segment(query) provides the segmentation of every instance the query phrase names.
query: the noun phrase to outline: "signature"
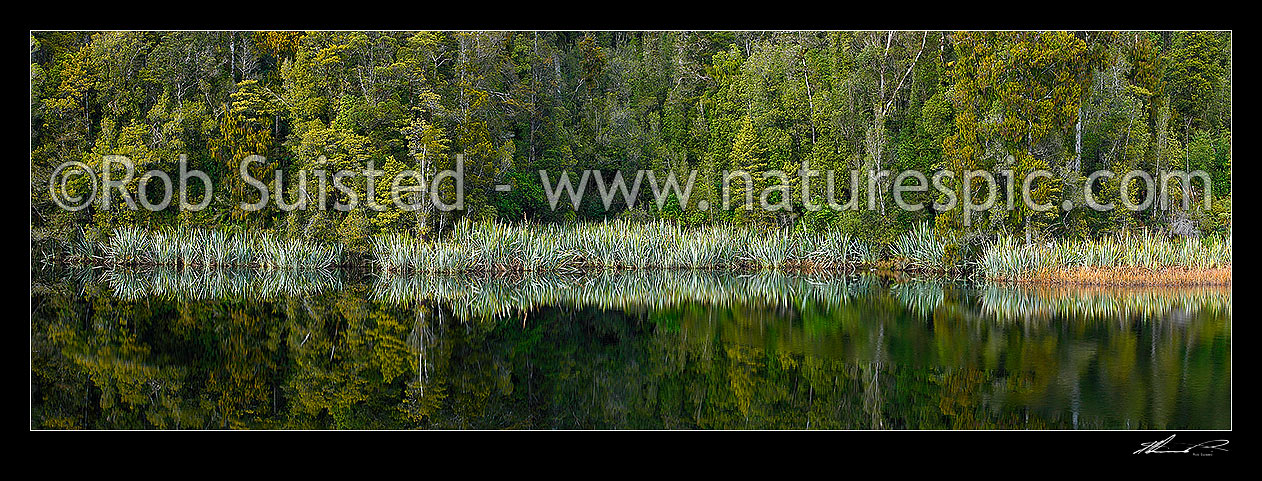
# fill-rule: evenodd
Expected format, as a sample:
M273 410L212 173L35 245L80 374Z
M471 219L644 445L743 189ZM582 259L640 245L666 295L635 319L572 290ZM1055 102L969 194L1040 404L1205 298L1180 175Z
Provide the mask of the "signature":
M1174 453L1200 455L1213 455L1212 451L1229 451L1223 447L1230 442L1227 440L1214 440L1188 445L1182 445L1170 442L1175 438L1174 434L1163 440L1141 443L1142 448L1132 454L1165 454Z

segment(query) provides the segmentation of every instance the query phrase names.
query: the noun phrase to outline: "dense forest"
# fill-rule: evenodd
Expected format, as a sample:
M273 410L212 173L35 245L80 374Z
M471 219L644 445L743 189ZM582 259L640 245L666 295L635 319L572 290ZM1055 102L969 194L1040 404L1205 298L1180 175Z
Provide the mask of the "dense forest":
M923 223L970 238L1081 239L1147 229L1188 235L1231 234L1231 36L1218 32L39 32L31 35L31 233L34 240L64 238L75 231L99 239L124 226L238 226L292 238L341 243L349 253L368 253L375 235L398 233L426 238L448 231L459 219L558 222L612 218L663 219L686 227L715 224L837 231L883 243ZM838 199L879 198L878 208L804 210L794 176L782 184L793 208L781 211L697 209L697 202L720 205L720 171L797 171L804 162L818 170L1010 170L1018 177L1042 168L1056 174L1035 183L1035 200L1056 207L1046 212L995 207L983 212L896 209L891 198L892 178L852 192L844 181ZM246 212L236 206L258 200L237 170L242 157L264 155L255 177L292 184L303 171L379 168L374 196L382 197L400 172L453 170L457 153L464 156L464 210L450 212L319 208ZM179 156L211 177L215 188L209 209L190 211L175 205L157 212L94 205L74 213L58 208L49 197L49 179L56 166L74 160L99 168L105 155L126 155L143 171L179 172ZM699 172L694 194L681 206L676 198L659 207L644 190L635 208L604 209L596 195L577 207L548 205L538 170L554 172L615 171ZM1196 183L1189 208L1101 211L1060 208L1065 200L1081 205L1087 173L1100 170L1131 171L1205 170L1212 177L1213 197L1208 209ZM1091 188L1099 202L1119 202L1118 178L1104 178ZM370 192L365 178L354 178L350 186L362 200ZM755 175L756 189L781 183L779 178ZM200 183L192 182L187 197L201 200ZM1148 193L1142 185L1131 190L1135 203ZM933 191L908 195L932 203ZM512 192L495 192L496 184L513 184ZM69 186L85 192L91 187L80 181Z

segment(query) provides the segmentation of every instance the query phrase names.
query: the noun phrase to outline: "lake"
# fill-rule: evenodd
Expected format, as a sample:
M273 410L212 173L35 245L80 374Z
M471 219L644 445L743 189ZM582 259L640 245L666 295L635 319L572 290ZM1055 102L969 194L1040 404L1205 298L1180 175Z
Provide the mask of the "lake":
M32 427L118 429L396 429L1231 429L1231 287L1116 288L1012 285L864 275L668 271L538 275L385 276L341 271L60 270L35 272L32 282Z

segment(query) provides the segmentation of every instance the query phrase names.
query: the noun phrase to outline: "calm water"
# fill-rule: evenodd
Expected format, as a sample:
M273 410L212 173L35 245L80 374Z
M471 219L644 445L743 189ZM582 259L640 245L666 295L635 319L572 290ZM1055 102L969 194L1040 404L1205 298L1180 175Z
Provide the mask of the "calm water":
M340 273L172 272L98 272L37 272L32 289L32 425L37 428L538 428L1127 429L1214 429L1231 427L1231 293L1221 288L1137 289L1029 288L889 278L674 272L512 277L375 277Z

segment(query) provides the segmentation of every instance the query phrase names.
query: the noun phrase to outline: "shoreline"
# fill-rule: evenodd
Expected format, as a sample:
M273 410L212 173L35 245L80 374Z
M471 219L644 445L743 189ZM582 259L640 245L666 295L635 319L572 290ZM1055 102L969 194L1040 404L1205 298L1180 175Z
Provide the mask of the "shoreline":
M283 237L271 232L230 229L170 228L151 231L140 227L119 228L102 241L79 238L61 239L50 251L36 250L31 257L45 265L123 268L167 267L178 270L239 268L263 270L364 269L383 275L582 273L610 271L712 271L745 274L766 271L807 274L903 276L1027 284L1133 286L1231 285L1231 237L1173 238L1148 232L1093 239L1024 244L1007 236L966 249L974 254L957 258L948 255L954 248L951 240L922 224L887 243L867 241L839 231L817 232L787 229L769 231L733 226L683 227L661 222L641 223L622 220L609 222L565 225L545 224L458 223L451 233L439 240L424 240L396 234L375 237L368 252L350 253L343 242Z
M271 272L340 271L380 277L432 277L474 275L479 277L514 278L542 275L582 277L613 273L677 273L700 272L743 276L764 273L775 273L804 276L819 275L846 277L866 275L902 282L921 280L959 281L1005 285L1062 287L1111 287L1130 288L1153 287L1231 287L1231 266L1204 269L1174 267L1161 269L1081 267L1047 270L1015 278L987 277L975 272L969 275L952 275L948 273L911 269L904 270L869 266L829 267L790 265L772 269L749 265L696 268L679 267L667 268L639 268L631 266L575 265L563 269L530 270L521 268L499 269L476 268L451 271L437 271L385 269L377 265L331 265L317 268L297 267L282 268L232 265L122 264L88 264L65 262L49 264L58 268L105 269L130 269L142 272L163 269L179 272L192 271L212 272L245 270L262 273Z

